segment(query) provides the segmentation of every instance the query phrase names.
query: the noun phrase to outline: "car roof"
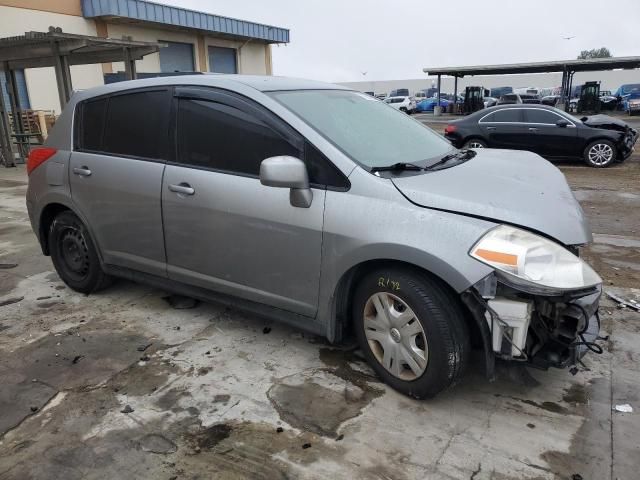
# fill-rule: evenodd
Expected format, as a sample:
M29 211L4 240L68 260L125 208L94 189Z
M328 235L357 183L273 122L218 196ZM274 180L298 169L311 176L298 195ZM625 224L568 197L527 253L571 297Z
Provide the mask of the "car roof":
M318 81L288 77L253 75L219 74L205 74L167 76L118 82L96 87L78 92L78 100L116 92L139 88L170 85L212 86L233 90L244 85L262 92L292 90L352 90L347 87Z

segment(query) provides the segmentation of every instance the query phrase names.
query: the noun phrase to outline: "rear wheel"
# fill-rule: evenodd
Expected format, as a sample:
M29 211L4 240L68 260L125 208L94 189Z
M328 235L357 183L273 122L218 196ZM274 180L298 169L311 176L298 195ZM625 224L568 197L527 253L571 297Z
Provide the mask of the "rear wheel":
M353 316L358 342L369 363L383 381L401 393L417 398L432 397L455 382L462 375L469 351L469 337L459 300L437 281L424 274L401 268L390 268L375 271L365 276L360 283L353 297Z
M483 140L477 139L471 139L464 143L463 148L467 149L468 148L487 148L487 144Z
M590 166L597 168L603 168L612 164L616 159L616 149L614 144L607 140L597 140L586 146L584 153L584 161Z
M76 215L70 211L65 211L58 214L51 224L48 237L49 249L54 266L61 279L72 289L82 293L91 293L106 287L110 282L110 278L102 270L94 243L86 227Z

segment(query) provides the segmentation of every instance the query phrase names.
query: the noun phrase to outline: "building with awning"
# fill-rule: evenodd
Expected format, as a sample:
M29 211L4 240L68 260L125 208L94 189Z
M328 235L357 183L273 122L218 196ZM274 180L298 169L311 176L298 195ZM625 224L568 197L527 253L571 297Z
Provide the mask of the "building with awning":
M0 38L17 37L29 32L48 32L51 27L65 34L101 37L107 39L162 44L163 48L134 60L134 68L139 76L158 73L191 72L239 73L246 74L273 74L271 50L273 44L285 44L289 42L289 29L198 11L140 0L0 0ZM15 87L20 108L25 109L61 111L54 67L47 66L27 66L15 69ZM124 61L106 61L100 64L70 64L70 87L74 90L90 88L108 82L127 78L127 69ZM5 74L0 73L3 95L7 95Z

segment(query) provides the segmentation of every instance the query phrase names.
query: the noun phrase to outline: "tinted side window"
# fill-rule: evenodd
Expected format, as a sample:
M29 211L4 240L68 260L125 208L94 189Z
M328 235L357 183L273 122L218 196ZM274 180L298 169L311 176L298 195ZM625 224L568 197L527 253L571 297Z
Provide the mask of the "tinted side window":
M525 111L526 121L530 123L534 123L551 124L555 125L556 122L561 119L557 114L545 110L539 109L529 109Z
M483 123L494 122L521 122L521 109L503 109L495 112L486 117L482 121Z
M325 186L338 189L349 189L349 183L345 176L316 148L306 141L305 146L305 163L307 167L310 183L317 185Z
M167 159L168 151L169 126L171 98L167 90L147 91L110 96L105 127L103 151L107 153L156 159Z
M80 122L78 127L79 137L77 141L77 145L80 149L92 151L97 151L101 150L102 144L102 140L107 102L107 98L102 98L97 100L84 102L81 107L81 113L79 117Z
M246 112L226 104L209 101L186 99L180 99L178 113L178 161L184 164L221 170L226 172L258 176L260 164L266 158L281 155L289 155L301 158L301 152L261 120Z

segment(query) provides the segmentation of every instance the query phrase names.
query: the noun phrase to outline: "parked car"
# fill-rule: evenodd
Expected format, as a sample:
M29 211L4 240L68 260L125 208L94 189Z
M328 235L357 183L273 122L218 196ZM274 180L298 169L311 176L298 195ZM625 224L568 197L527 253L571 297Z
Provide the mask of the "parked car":
M424 99L416 103L416 112L433 112L436 105L438 105L438 100L434 97L432 98ZM439 104L445 110L451 102L445 98L441 98Z
M181 294L249 309L255 314L284 321L337 342L352 332L375 372L394 389L416 398L433 396L462 377L472 345L479 345L489 376L496 358L544 367L575 365L597 338L597 315L602 280L578 254L578 247L592 240L587 222L561 171L540 157L527 151L459 150L425 126L362 94L336 85L280 77L199 75L128 81L74 93L43 146L32 150L28 160L27 208L44 255L50 255L60 278L71 288L87 295L107 286L112 276L127 278Z
M519 94L520 100L521 98L522 103L527 104L540 104L541 102L540 96L536 94Z
M580 120L556 108L544 106L504 105L478 112L463 119L449 123L445 129L445 136L456 148L481 148L485 147L527 150L546 157L580 158L593 167L603 168L624 160L631 154L639 133L620 120L604 115L585 117Z
M378 93L380 94L376 94L375 97L380 100L384 100L387 96L387 94L385 93Z
M544 105L552 106L556 106L557 104L561 99L561 95L549 95L541 98L540 103Z
M506 94L501 96L498 101L496 105L518 104L524 103L523 102L520 96L520 95L513 93L509 94Z
M497 105L498 101L498 99L493 97L484 97L484 107L486 108Z
M627 95L624 102L624 111L630 116L634 115L640 111L640 91L634 92Z
M375 93L372 91L365 91L364 93L370 96L375 97Z
M499 98L504 95L508 94L513 93L513 88L511 87L505 86L507 87L495 87L490 89L490 96L495 98Z
M416 109L416 103L414 97L404 96L390 96L384 99L384 103L388 104L392 107L408 114L415 113Z

